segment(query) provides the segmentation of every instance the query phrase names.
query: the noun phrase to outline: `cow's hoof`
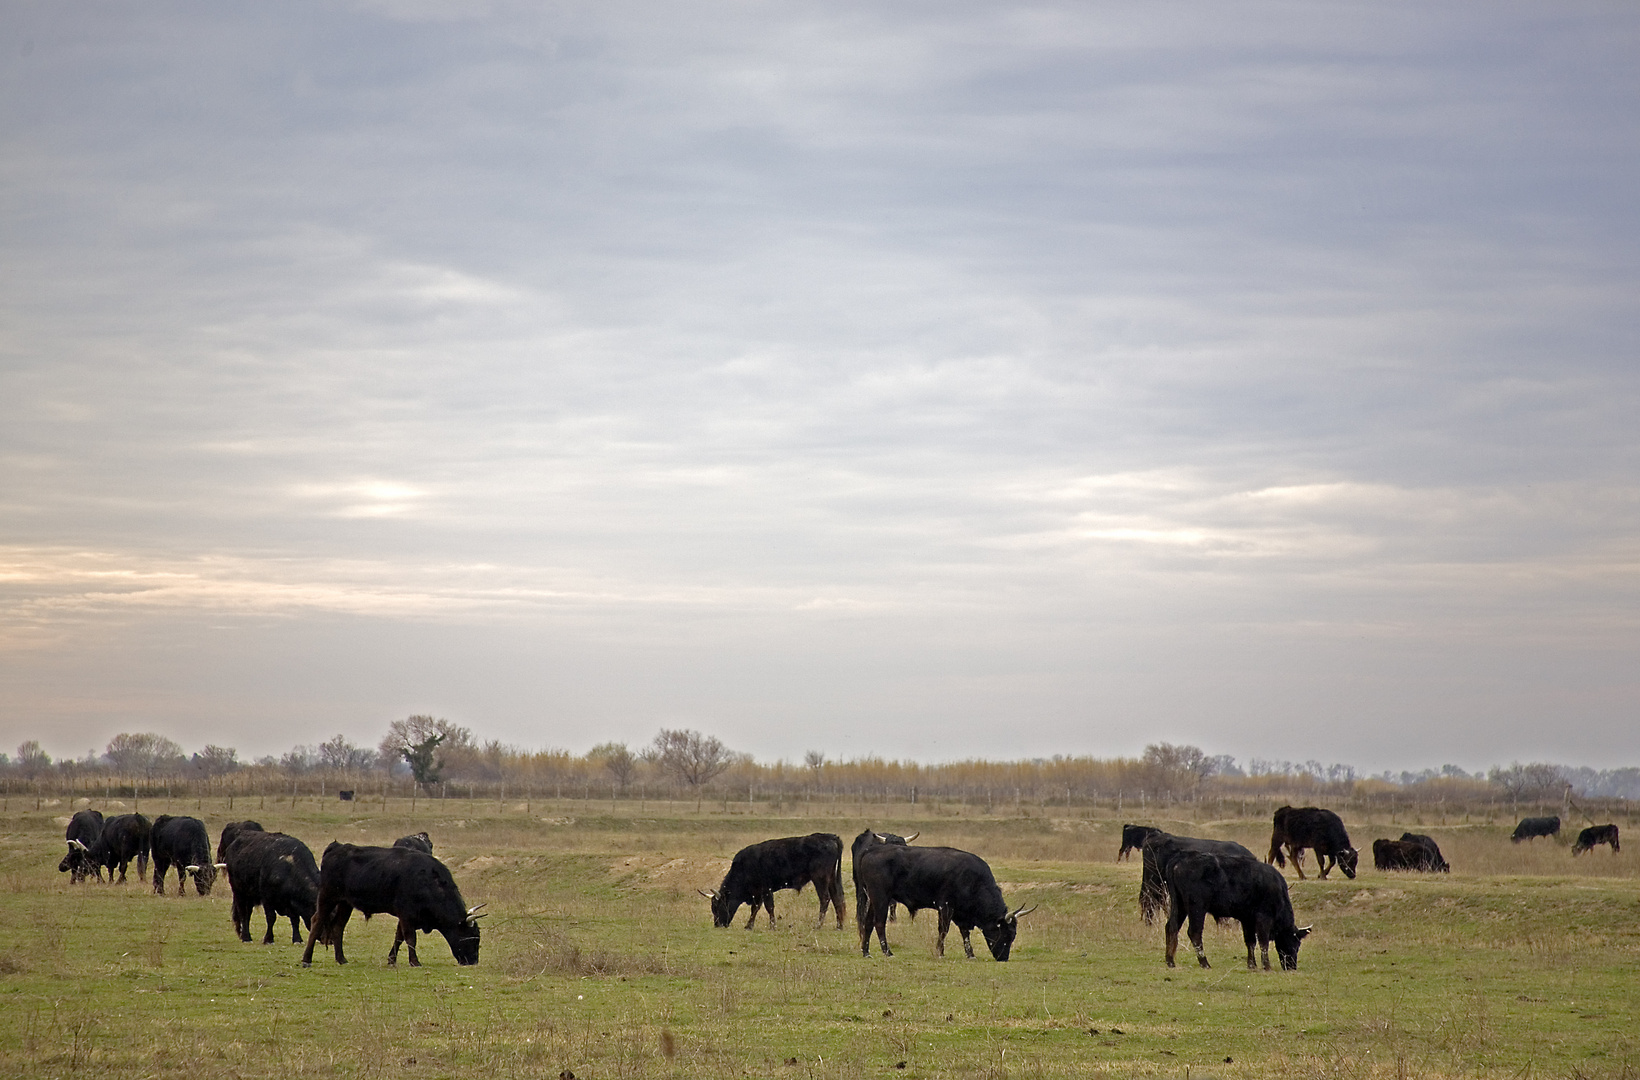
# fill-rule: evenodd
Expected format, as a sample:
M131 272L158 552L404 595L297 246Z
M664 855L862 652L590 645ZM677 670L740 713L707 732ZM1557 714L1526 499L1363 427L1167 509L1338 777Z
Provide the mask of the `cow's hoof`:
M1209 962L1204 956L1199 959L1199 967L1206 969L1211 967Z
M301 965L304 968L311 968L311 961L303 961Z

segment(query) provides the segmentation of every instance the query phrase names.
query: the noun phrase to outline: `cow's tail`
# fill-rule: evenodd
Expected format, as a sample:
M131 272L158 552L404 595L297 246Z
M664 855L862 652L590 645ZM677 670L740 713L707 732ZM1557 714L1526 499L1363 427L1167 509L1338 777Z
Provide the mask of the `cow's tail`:
M838 927L841 928L846 917L846 905L841 868L841 846L839 845L838 853L830 883L831 899L836 914Z

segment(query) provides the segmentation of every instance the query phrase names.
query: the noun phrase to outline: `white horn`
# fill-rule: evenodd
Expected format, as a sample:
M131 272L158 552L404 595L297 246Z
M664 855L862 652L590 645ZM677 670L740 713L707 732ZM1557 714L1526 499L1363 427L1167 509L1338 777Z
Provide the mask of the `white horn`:
M228 868L228 864L224 863L213 863L212 865L219 870L224 870Z
M1038 905L1033 905L1028 908L1022 907L1014 912L1010 917L1016 920L1024 916L1029 914L1036 909Z
M877 833L873 832L873 836L880 842L886 843L887 839L884 834Z
M71 847L76 848L81 851L89 851L88 847L78 839L67 841Z
M711 891L696 889L701 895L710 899L715 899L717 894L713 891Z
M201 869L201 865L187 865L184 869L189 873L197 874Z
M467 910L467 916L470 917L474 916L479 910L487 906L487 903L482 903L472 907Z
M915 840L920 834L920 830L904 838L907 844Z

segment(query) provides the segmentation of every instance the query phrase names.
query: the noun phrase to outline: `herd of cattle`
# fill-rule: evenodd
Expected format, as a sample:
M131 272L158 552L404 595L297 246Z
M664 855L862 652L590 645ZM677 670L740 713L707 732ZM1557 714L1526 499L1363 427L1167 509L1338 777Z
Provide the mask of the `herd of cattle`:
M304 842L249 820L227 824L222 830L213 859L206 825L195 817L160 815L151 822L139 813L104 819L99 811L85 810L74 814L67 829L68 852L57 868L77 882L106 873L112 884L116 867L123 884L130 861L136 860L139 881L145 877L152 858L154 893L163 894L169 868L176 867L180 897L190 877L199 896L210 894L219 872L226 871L232 892L232 923L239 939L252 941L250 925L253 909L262 907L267 927L263 944L273 943L277 919L290 919L293 943L301 943L304 926L308 933L302 964L310 966L316 944L332 948L337 963L346 963L342 937L352 913L393 915L398 925L387 963L394 964L401 945L407 948L410 964L417 967L416 932L442 933L459 965L478 963L480 905L468 909L447 867L432 854L432 844L426 832L400 838L392 847L370 847L332 842L318 862Z
M346 963L342 938L351 913L387 914L398 920L389 965L403 945L417 967L416 933L440 932L460 965L477 964L482 904L469 908L425 832L400 838L390 848L331 843L318 861L303 841L247 820L224 826L213 857L206 827L197 817L130 814L107 818L96 810L82 810L68 822L66 855L57 867L77 883L91 877L124 883L132 860L142 881L152 859L154 892L161 895L173 867L181 896L190 877L199 896L210 894L219 872L226 872L232 891L232 923L238 938L249 943L253 910L261 906L267 924L263 944L272 943L278 918L290 919L293 945L307 937L302 963L310 966L316 944L333 949L336 963ZM1180 928L1185 927L1201 967L1210 967L1202 943L1205 918L1237 920L1243 929L1248 967L1270 969L1269 946L1274 943L1281 968L1295 970L1300 945L1312 927L1297 927L1283 869L1289 860L1302 881L1304 850L1314 851L1320 879L1336 867L1353 880L1359 857L1338 814L1320 807L1284 807L1274 812L1270 849L1264 861L1236 842L1176 836L1150 826L1124 825L1118 859L1141 852L1140 915L1147 924L1166 907L1166 964L1174 967ZM1035 907L1010 910L986 861L955 848L911 846L916 838L865 829L851 848L857 930L863 956L869 956L873 932L883 955L891 956L885 929L899 908L936 911L938 955L953 924L970 959L975 956L969 935L977 927L996 961L1008 961L1020 921ZM742 905L751 907L750 929L761 907L774 920L774 892L813 885L820 899L819 927L831 908L839 930L845 922L841 838L833 833L767 840L739 850L717 890L705 890L715 927L728 927ZM1384 871L1448 872L1450 868L1433 838L1411 832L1373 842L1374 867ZM1576 855L1602 843L1621 851L1615 824L1584 828L1571 852ZM1523 819L1511 837L1515 841L1559 834L1559 817Z

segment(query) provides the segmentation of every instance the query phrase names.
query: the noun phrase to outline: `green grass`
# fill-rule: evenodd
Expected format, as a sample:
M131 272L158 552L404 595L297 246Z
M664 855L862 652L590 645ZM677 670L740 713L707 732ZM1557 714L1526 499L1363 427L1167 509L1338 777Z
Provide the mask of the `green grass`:
M67 806L8 811L0 838L0 1072L18 1076L355 1077L715 1077L1422 1076L1621 1077L1640 1073L1640 878L1630 856L1598 851L1573 861L1564 844L1509 845L1504 826L1427 826L1458 870L1449 876L1382 875L1364 866L1358 880L1290 882L1300 921L1316 924L1296 973L1247 972L1235 926L1206 932L1211 969L1164 967L1162 930L1137 920L1137 863L1115 864L1119 822L869 808L870 817L775 816L678 806L609 809L608 803L442 804L342 813L334 806L169 807L203 817L212 831L245 815L302 837L318 852L333 838L374 843L426 828L470 902L490 905L480 966L458 969L440 937L424 940L422 970L385 967L392 920L352 921L345 968L316 952L313 969L300 968L300 945L240 944L231 933L225 883L210 898L154 896L146 885L71 887L55 870ZM966 961L954 936L944 960L933 957L933 915L890 925L895 957L861 960L850 913L847 930L814 929L815 894L780 894L778 928L714 930L697 887L716 885L733 851L752 840L824 829L850 838L866 820L985 855L1012 902L1041 904L1024 922L1011 962ZM1267 823L1161 821L1166 828L1267 846ZM1358 845L1402 829L1349 822Z

